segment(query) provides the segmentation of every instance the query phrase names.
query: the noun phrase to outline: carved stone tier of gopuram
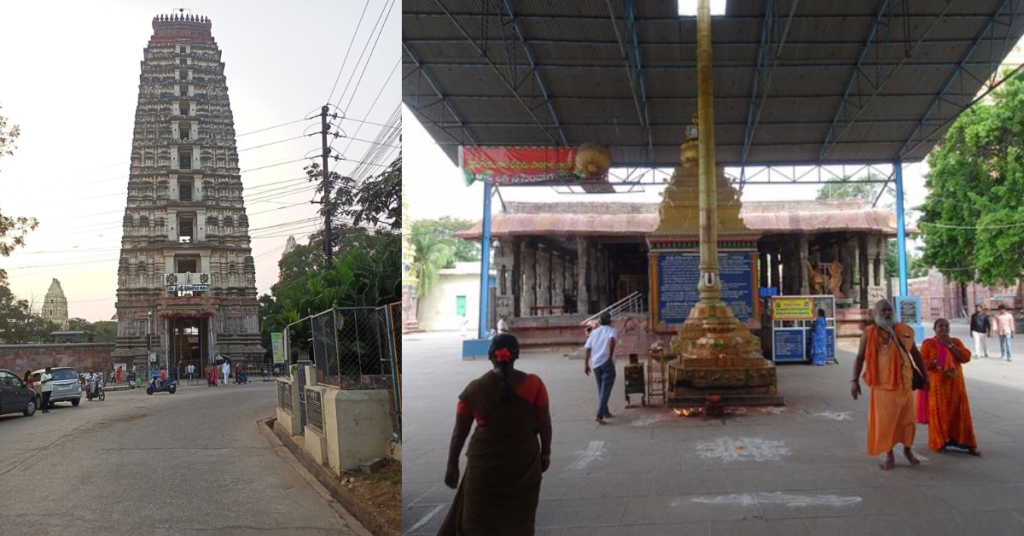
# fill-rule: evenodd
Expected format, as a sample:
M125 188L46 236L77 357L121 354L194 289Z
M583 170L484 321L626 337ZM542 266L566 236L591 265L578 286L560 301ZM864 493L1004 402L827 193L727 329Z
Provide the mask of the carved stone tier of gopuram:
M191 362L199 370L225 356L235 363L262 361L264 354L258 325L255 274L236 147L234 126L220 51L211 33L212 23L204 17L180 14L154 17L153 32L142 61L121 252L119 260L117 302L118 335L113 361L138 366L140 371L166 365L180 369ZM151 346L147 344L147 333L153 334ZM155 362L148 358L150 350L155 354Z

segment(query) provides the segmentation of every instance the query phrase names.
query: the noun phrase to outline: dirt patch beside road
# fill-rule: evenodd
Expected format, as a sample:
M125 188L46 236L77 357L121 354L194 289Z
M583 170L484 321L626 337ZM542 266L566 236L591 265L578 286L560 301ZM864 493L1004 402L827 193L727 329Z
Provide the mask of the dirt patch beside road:
M400 461L391 460L389 464L378 473L371 475L360 473L347 474L338 480L347 489L363 504L369 508L383 520L386 526L396 532L400 531L402 516L401 512L402 476L402 465Z

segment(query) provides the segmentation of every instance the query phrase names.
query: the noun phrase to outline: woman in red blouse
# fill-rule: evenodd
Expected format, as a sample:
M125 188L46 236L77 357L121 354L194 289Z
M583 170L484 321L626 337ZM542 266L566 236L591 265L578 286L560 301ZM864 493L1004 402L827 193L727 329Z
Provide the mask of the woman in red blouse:
M467 386L459 397L445 481L450 488L458 488L457 495L438 534L445 535L467 534L510 535L533 535L541 482L541 474L549 468L552 431L547 391L539 377L515 369L513 364L520 357L517 337L503 332L492 339L489 355L493 368ZM460 484L459 456L475 420L477 425L467 450L467 465Z

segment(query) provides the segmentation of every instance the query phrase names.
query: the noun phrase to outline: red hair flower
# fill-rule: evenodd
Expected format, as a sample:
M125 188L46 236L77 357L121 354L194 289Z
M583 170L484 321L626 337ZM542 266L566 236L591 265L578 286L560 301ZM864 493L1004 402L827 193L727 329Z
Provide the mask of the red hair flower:
M494 353L496 361L500 363L506 363L511 361L511 352L507 348L503 348L495 351Z

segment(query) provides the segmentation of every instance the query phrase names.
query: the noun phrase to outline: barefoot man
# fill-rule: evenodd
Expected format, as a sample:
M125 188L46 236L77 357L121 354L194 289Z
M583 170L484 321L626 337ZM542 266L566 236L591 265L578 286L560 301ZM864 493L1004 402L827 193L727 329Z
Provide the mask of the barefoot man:
M863 369L863 378L871 390L867 438L869 456L877 456L883 452L887 452L887 459L879 466L883 470L891 469L895 463L893 448L898 443L903 444L904 454L911 466L917 467L920 463L911 450L915 434L915 407L911 389L912 375L911 357L920 371L925 371L923 361L914 341L914 331L909 325L895 322L892 305L884 299L877 302L874 309L875 325L867 327L862 337L855 364L851 390L854 401L861 393L859 378ZM927 375L924 375L925 391L929 387Z

